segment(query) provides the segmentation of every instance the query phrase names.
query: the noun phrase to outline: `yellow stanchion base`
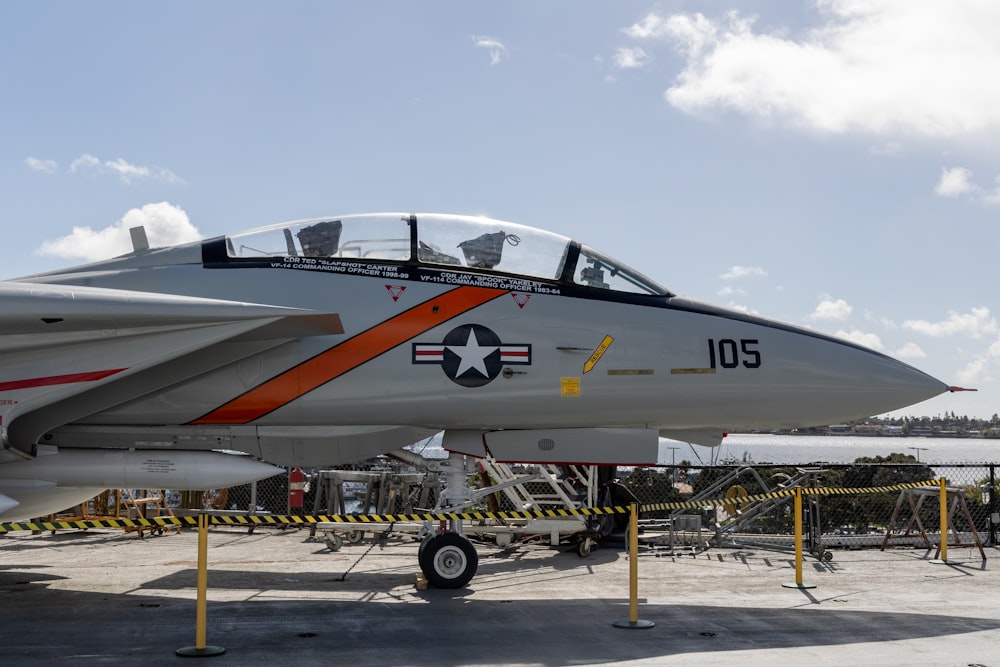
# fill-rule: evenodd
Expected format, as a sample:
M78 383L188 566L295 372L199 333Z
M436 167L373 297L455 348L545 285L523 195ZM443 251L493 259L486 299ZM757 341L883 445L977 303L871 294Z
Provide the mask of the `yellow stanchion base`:
M628 629L643 629L655 627L655 622L640 619L634 622L630 621L617 621L613 623L613 627Z
M629 629L642 629L654 627L655 623L645 620L638 620L638 503L630 503L630 517L628 535L630 576L629 615L628 620L612 622L614 627Z
M812 589L818 587L814 584L799 584L792 582L794 583L783 583L782 587L788 588L805 589Z
M206 646L203 648L198 648L194 646L181 648L176 650L176 655L184 657L209 657L223 654L227 651L224 647L214 646Z

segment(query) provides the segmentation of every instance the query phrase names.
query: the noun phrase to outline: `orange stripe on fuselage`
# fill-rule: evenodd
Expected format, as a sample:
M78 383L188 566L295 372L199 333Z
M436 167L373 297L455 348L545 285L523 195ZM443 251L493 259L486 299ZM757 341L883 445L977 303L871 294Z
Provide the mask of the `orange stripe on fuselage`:
M191 424L245 424L261 417L293 401L301 396L426 331L504 294L507 290L463 286L454 289L399 314L280 374L196 420Z

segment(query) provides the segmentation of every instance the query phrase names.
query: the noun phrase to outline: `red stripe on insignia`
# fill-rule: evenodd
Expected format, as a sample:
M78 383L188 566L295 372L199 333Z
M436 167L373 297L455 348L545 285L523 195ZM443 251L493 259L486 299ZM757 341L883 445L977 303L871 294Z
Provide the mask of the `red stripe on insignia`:
M462 286L453 289L401 313L371 328L280 374L194 421L190 424L245 424L260 418L330 381L356 368L414 337L509 292L501 289Z
M124 368L50 376L3 382L0 382L0 391L4 391L85 382L100 380L125 370Z
M501 362L516 364L531 364L531 356L530 347L525 345L510 345L501 347Z

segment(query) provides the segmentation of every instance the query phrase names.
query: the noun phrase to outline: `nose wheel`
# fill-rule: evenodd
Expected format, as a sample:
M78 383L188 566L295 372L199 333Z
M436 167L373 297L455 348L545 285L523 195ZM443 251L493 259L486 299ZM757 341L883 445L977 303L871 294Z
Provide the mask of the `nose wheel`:
M448 532L431 537L422 543L419 552L418 561L421 569L429 583L438 588L454 589L464 587L474 576L478 568L478 555L472 544L465 538L457 533Z

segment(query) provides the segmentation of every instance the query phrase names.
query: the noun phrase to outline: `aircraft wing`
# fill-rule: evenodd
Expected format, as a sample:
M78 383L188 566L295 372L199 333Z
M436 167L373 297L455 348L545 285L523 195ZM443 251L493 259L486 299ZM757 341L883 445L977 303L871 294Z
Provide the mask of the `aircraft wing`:
M87 340L234 323L249 323L248 331L281 318L297 318L298 329L293 335L344 333L338 315L317 313L311 310L263 304L117 289L14 282L0 282L0 353L12 350L83 342Z
M6 448L27 454L38 436L53 427L179 381L296 337L343 334L339 315L271 305L103 288L6 282L0 283L0 388L0 424L5 428Z

